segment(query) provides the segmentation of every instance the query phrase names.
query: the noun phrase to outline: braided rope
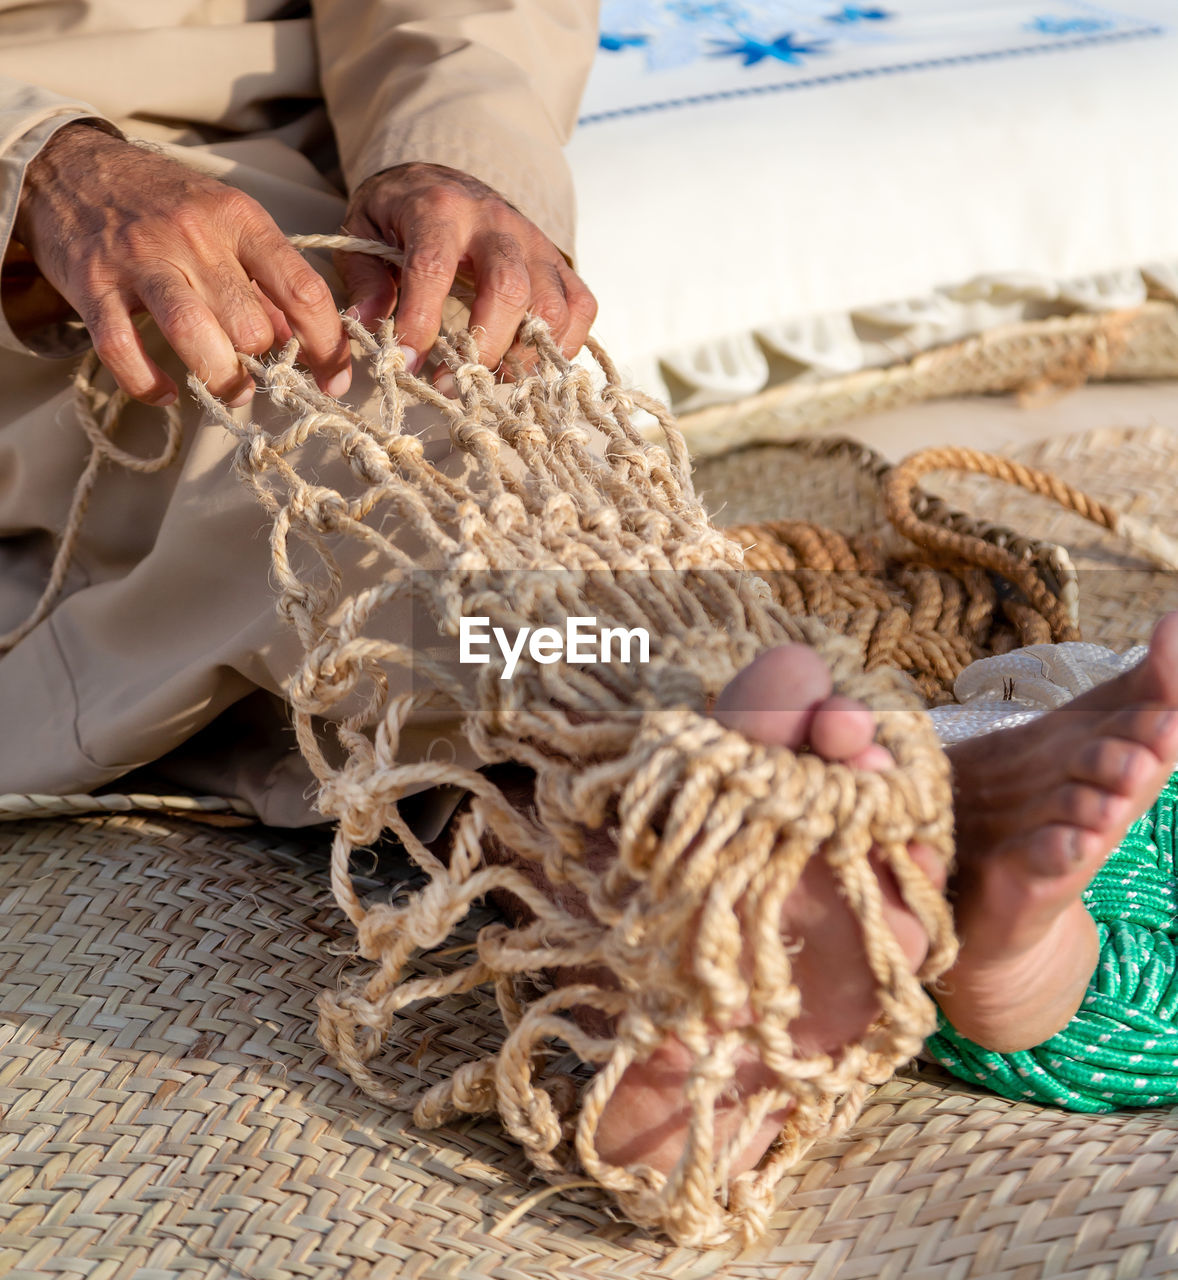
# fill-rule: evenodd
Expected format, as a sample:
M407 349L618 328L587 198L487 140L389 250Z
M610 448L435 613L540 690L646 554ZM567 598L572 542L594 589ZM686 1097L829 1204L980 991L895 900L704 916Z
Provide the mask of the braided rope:
M779 602L794 616L814 616L855 643L865 669L896 668L912 677L929 705L952 700L954 683L966 666L980 658L1028 645L1079 639L1079 587L1077 574L1064 548L1030 539L1002 526L954 510L918 486L919 479L939 470L983 475L1042 496L1125 539L1135 549L1165 567L1178 567L1178 543L1049 474L1000 457L962 448L925 448L895 466L856 440L838 438L796 440L783 446L810 458L836 459L863 472L878 492L884 515L904 541L886 543L876 534L851 537L801 521L771 521L731 527L726 531L745 546L745 565L765 577Z
M912 360L816 381L801 379L769 387L744 400L707 407L684 416L681 425L695 456L714 456L758 441L774 442L823 429L855 417L891 410L932 399L996 393L1036 394L1073 388L1091 380L1178 377L1178 307L1171 302L1151 301L1131 311L1074 314L999 326L969 338L918 353Z
M1028 1099L1076 1111L1098 1113L1123 1107L1169 1105L1178 1100L1178 850L1175 845L1175 816L1178 805L1178 775L1173 775L1153 806L1133 826L1084 891L1083 900L1097 923L1101 956L1079 1011L1065 1029L1033 1049L1004 1055L985 1050L956 1031L942 1016L927 1048L953 1074L1015 1100Z
M17 822L29 819L103 813L160 812L198 817L223 815L243 820L254 820L257 816L252 807L243 801L229 797L178 795L137 792L131 793L49 795L45 794L13 793L0 794L0 822Z
M165 443L158 457L145 459L126 452L113 443L111 436L128 398L123 392L104 393L96 386L94 379L100 363L96 354L91 350L83 359L74 380L74 408L77 422L91 444L90 456L76 486L45 589L28 617L21 624L0 636L0 655L8 652L47 617L62 590L76 550L89 500L103 465L108 462L140 474L151 474L167 468L178 456L182 440L181 419L175 404L165 409Z

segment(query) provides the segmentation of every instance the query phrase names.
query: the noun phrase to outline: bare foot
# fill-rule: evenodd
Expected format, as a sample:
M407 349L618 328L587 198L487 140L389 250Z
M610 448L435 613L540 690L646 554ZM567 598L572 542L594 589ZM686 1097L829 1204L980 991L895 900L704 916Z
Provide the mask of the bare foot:
M948 750L953 767L957 831L956 922L962 945L957 964L937 982L936 999L957 1031L998 1053L1037 1046L1067 1025L1080 1006L1098 959L1096 928L1079 895L1134 820L1155 800L1178 760L1178 613L1160 621L1143 664L1031 723L961 743Z
M712 712L720 722L754 740L798 750L808 748L825 759L877 770L891 766L890 754L874 743L875 716L862 704L832 694L831 677L823 661L811 648L789 645L765 652L723 690ZM792 961L803 1011L790 1028L802 1052L834 1054L860 1037L878 1013L874 986L859 925L840 893L825 861L816 858L807 867L783 911L783 934L803 944ZM684 1150L690 1111L685 1096L692 1056L682 1042L670 1037L648 1059L628 1067L602 1114L596 1133L597 1154L614 1165L643 1164L665 1173L672 1169ZM776 1081L751 1048L737 1065L735 1092L715 1108L715 1139L718 1150L734 1136L745 1115L745 1100ZM904 905L890 872L878 865L887 918L915 972L927 955L928 939L921 925ZM733 1175L755 1166L782 1128L787 1112L771 1114L731 1166ZM931 850L913 849L913 856L939 888L944 885L944 872Z

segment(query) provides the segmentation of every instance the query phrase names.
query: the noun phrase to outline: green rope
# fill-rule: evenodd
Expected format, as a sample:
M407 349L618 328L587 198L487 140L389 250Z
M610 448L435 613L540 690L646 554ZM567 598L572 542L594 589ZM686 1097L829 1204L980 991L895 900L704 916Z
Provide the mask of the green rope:
M1151 1106L1178 1102L1178 869L1175 844L1175 808L1178 803L1178 774L1172 775L1152 809L1136 822L1084 892L1083 900L1097 923L1101 955L1081 1008L1066 1028L1035 1048L1010 1054L991 1053L958 1033L942 1016L926 1047L934 1058L954 1074L1014 1100L1030 1099L1076 1111L1103 1112L1129 1106Z

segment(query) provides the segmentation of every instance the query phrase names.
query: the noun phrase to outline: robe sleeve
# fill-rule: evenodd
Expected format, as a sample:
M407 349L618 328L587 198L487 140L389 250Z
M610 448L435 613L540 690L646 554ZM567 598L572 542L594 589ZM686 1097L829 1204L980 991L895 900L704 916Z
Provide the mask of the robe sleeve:
M71 122L84 120L119 136L119 130L92 107L83 102L64 97L43 88L0 76L0 263L0 294L10 307L21 290L38 273L12 236L27 166L59 128ZM16 336L10 325L8 313L0 306L0 347L41 356L73 356L90 344L88 334L77 326L53 325L37 330L37 344L34 348Z
M313 7L323 89L350 191L382 169L413 161L444 165L465 172L490 186L540 227L566 255L571 253L574 227L574 186L561 149L574 128L579 101L597 46L597 0L314 0Z

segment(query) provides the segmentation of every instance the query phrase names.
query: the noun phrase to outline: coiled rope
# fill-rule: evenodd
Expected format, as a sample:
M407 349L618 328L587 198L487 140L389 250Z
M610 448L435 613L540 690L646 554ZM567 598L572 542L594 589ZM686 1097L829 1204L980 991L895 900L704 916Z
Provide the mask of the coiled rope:
M1065 1029L1033 1049L1009 1054L989 1052L961 1035L940 1016L937 1031L926 1044L931 1055L955 1075L1015 1100L1029 1100L1082 1112L1105 1112L1120 1108L1171 1104L1178 1101L1178 854L1175 841L1175 807L1178 803L1178 777L1171 778L1153 806L1133 826L1084 891L1083 900L1097 923L1100 946L1099 961L1079 1011Z

